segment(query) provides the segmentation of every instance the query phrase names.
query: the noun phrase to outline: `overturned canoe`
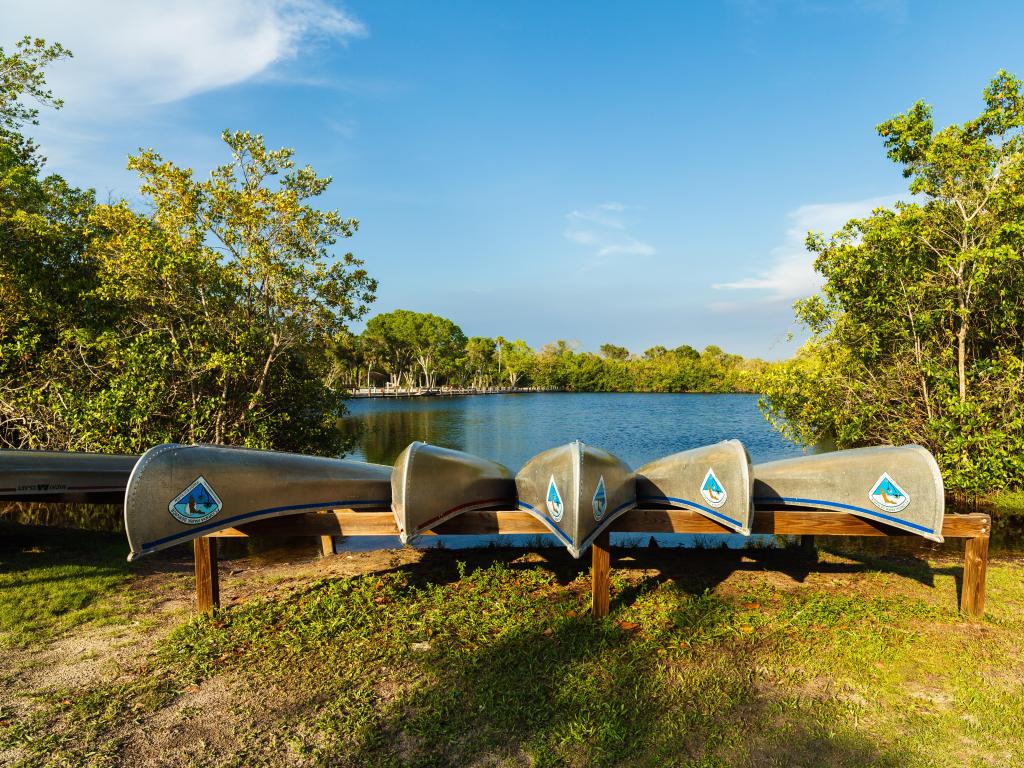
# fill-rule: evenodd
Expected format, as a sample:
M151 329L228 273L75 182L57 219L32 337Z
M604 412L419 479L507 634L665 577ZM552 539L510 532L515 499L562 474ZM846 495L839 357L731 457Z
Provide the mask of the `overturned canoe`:
M775 509L793 507L838 510L882 522L938 542L943 541L944 490L942 478L936 461L926 449L917 445L887 446L852 449L763 463L754 466L754 504L757 509Z
M122 502L130 474L139 456L69 452L2 450L0 454L0 501L118 504Z
M753 511L752 499L753 481L749 455L739 440L729 440L712 445L676 453L644 465L636 471L637 497L640 503L647 502L694 510L743 535L749 535Z
M577 559L613 520L636 506L636 485L634 475L622 461L606 451L576 442L550 449L530 459L516 476L517 506L541 520L567 548Z
M125 495L125 528L131 548L128 560L242 523L301 512L339 508L385 508L390 504L392 468L362 462L220 446L164 444L150 449L139 460L132 472Z
M503 465L463 452L431 445L417 441L409 445L396 460L391 489L392 508L402 543L408 543L424 532L463 512L500 506L511 507L515 504L516 488L512 473Z

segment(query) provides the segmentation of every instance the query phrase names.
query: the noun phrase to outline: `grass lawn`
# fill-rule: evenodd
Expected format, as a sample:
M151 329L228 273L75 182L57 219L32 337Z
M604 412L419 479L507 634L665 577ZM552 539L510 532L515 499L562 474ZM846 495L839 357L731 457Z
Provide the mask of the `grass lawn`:
M87 533L76 531L20 526L0 521L0 649L38 644L84 623L115 621L123 614L124 606L111 599L112 593L127 598L131 593L116 589L130 580L131 573L125 560L123 535Z
M259 581L265 589L239 597L214 617L189 618L187 559L155 561L145 573L123 567L124 544L115 553L90 545L62 567L24 545L7 548L0 570L5 656L0 704L0 761L16 765L693 766L1006 766L1024 763L1024 564L1009 560L990 564L986 622L967 623L956 614L959 562L908 555L886 558L823 551L816 564L791 551L720 552L636 550L614 552L612 612L604 622L590 620L587 563L571 561L563 552L400 552L277 565L237 574L241 561L222 561L222 581L228 592ZM110 663L91 662L91 674L54 676L47 664L83 664L74 651L84 640L116 631Z

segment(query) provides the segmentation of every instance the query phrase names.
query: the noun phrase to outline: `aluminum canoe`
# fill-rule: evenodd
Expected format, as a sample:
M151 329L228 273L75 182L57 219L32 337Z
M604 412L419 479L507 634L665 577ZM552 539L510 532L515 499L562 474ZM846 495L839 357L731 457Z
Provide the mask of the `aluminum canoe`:
M754 466L754 504L757 509L808 508L842 511L887 524L937 542L943 542L944 490L943 481L935 458L924 448L916 444L852 449L763 463Z
M613 520L636 506L636 482L632 471L619 459L606 451L576 441L569 444L547 450L529 460L516 476L517 506L541 520L567 548L574 558L578 558Z
M500 507L510 508L515 505L516 488L512 473L503 465L463 452L416 441L410 444L398 457L391 482L391 504L401 540L404 544L413 541L421 534L461 513L473 510Z
M728 440L712 445L676 453L653 461L636 470L637 495L639 503L650 503L694 510L743 535L749 535L753 511L753 476L749 454L739 440Z
M125 527L131 549L128 560L242 523L303 512L341 508L386 508L390 505L392 468L363 462L221 446L165 444L150 449L139 460L132 472L125 495Z
M0 501L22 501L35 502L121 504L130 474L139 456L89 453L10 450L0 450Z

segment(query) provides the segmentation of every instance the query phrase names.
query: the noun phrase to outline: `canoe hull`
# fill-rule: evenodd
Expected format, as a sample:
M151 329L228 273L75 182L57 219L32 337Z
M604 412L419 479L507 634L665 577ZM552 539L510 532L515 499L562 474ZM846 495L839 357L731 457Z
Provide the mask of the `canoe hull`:
M164 444L153 448L140 458L131 475L124 498L126 531L131 551L128 560L243 523L304 512L340 508L387 508L390 504L392 468L360 462L211 445Z
M754 504L757 509L808 508L843 511L900 528L938 542L943 541L944 491L942 478L936 460L925 448L915 445L860 448L788 459L754 465Z
M123 500L129 477L139 457L127 455L39 451L1 450L0 455L0 502L94 503L101 504L120 504Z
M550 449L532 458L516 475L517 507L540 519L567 548L577 559L615 519L636 506L636 485L633 473L623 462L609 452L577 442Z
M650 503L694 510L732 530L745 536L749 535L753 512L753 476L749 454L739 440L729 440L712 445L672 454L644 465L636 471L637 496L640 503Z
M463 512L496 507L509 507L515 504L515 483L512 473L503 465L463 452L431 445L418 441L409 445L398 457L392 477L392 508L402 543L410 543L423 533Z

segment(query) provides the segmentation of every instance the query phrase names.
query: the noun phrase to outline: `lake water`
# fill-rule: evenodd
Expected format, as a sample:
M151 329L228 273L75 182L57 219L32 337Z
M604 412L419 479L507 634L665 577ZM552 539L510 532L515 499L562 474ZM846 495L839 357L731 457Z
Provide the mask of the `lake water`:
M740 394L553 393L516 394L451 397L380 398L350 400L348 426L359 435L358 448L349 457L376 463L393 464L399 453L414 439L464 451L505 464L514 472L540 451L578 439L613 453L633 468L665 455L734 438L743 442L755 463L802 454L801 449L783 438L765 421L757 406L758 395ZM661 546L744 546L752 541L762 546L770 544L774 537L659 535L656 539ZM451 536L422 538L420 546L441 545L452 548L499 544L519 547L538 538L514 536L490 537ZM371 549L395 545L397 537L354 537L341 543L344 549ZM647 541L649 537L632 534L613 534L612 543ZM559 546L553 536L544 536L539 544Z
M612 452L633 468L668 454L733 438L743 441L755 463L801 454L801 449L784 439L764 419L757 406L757 395L552 393L350 400L349 425L362 432L354 458L390 465L407 445L415 439L468 452L502 463L515 472L536 453L577 439Z

